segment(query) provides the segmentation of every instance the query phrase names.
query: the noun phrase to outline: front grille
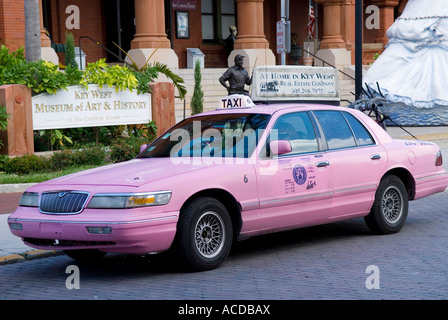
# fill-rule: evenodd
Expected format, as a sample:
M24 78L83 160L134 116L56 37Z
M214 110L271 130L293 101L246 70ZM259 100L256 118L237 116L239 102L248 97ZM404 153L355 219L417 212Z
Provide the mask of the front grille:
M46 214L75 214L80 213L83 209L89 195L89 194L85 192L71 191L53 191L51 192L44 192L41 197L39 207L40 212Z

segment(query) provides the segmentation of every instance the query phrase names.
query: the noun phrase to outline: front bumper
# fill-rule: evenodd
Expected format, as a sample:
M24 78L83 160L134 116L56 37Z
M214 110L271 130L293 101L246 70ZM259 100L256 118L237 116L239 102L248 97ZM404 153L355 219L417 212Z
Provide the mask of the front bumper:
M16 212L9 217L8 223L13 234L22 238L25 243L33 248L50 250L91 249L96 249L106 252L114 252L134 254L144 254L154 252L164 251L170 248L175 236L179 212L156 212L143 208L131 209L101 210L85 209L82 214L74 215L48 215L39 213L37 208L19 207Z

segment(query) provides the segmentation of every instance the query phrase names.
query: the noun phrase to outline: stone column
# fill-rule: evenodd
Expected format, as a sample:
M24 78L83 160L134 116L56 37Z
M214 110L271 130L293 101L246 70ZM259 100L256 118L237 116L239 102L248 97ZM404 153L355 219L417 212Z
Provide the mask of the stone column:
M372 3L378 6L380 10L380 15L379 20L380 26L377 37L375 41L377 43L381 43L386 46L388 39L386 33L389 28L394 22L394 10L396 6L398 6L400 1L396 0L393 1L389 0L373 0Z
M328 63L340 69L344 69L344 67L351 64L351 53L344 40L342 34L343 23L345 23L350 20L345 16L348 11L342 10L342 5L345 4L344 0L316 0L316 2L323 5L323 13L319 17L320 19L324 18L323 27L323 33L322 40L320 43L320 48L316 55ZM321 61L316 59L315 64L317 66L325 65ZM344 26L344 34L346 31L345 25Z
M345 43L347 49L350 50L354 47L355 37L355 31L354 27L355 23L355 0L343 0L341 8L341 32L342 38Z
M171 49L170 42L165 32L165 21L164 0L135 0L135 10L136 32L135 36L131 43L131 49L128 53L137 65L141 68L151 56L150 63L157 61L162 62L170 68L178 69L178 58L173 49ZM129 56L126 60L131 63Z
M39 10L40 22L41 44L41 59L44 60L49 61L55 64L55 65L59 65L59 58L56 53L54 49L51 46L51 41L49 37L47 36L47 32L45 28L44 29L43 18L43 11L42 0L40 0L39 3Z
M245 55L244 66L249 69L255 67L255 61L258 66L263 65L275 65L275 57L273 53L269 48L269 44L264 33L264 12L263 8L264 0L236 0L238 16L238 34L234 45L234 49L230 55L229 54L228 63L229 67L234 65L234 57L238 54Z
M321 40L320 47L321 49L340 48L345 48L345 43L342 37L341 26L341 14L341 10L342 0L317 0L315 1L323 5L323 15L324 21L322 42Z

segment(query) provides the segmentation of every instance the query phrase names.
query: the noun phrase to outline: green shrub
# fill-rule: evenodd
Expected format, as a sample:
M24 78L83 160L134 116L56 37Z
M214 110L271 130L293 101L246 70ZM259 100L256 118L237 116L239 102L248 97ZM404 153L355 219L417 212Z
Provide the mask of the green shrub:
M73 152L69 149L67 149L60 152L56 152L52 154L52 156L46 161L48 161L48 165L50 169L55 170L55 169L59 171L71 166L75 164Z
M5 173L20 174L18 175L28 174L34 172L42 172L48 169L47 162L41 157L31 154L26 155L22 156L11 158L6 161L4 169Z
M6 130L8 125L9 114L6 111L6 106L0 106L0 131ZM1 139L0 140L0 147L4 146L3 145L3 143Z
M139 154L140 150L140 146L148 143L148 139L143 137L138 137L131 135L130 137L118 139L112 144L110 154L110 158L112 162L120 162L130 160L134 158Z
M195 81L194 89L193 94L190 105L192 115L198 114L203 112L203 104L204 94L202 90L201 81L202 77L200 67L201 63L200 60L196 60L195 63L194 77Z
M66 66L70 66L76 68L78 68L77 61L76 63L75 51L74 38L72 33L70 33L66 32L65 51L65 62Z
M0 171L4 171L5 165L9 158L7 155L0 155Z
M74 165L100 165L104 163L106 159L107 153L105 147L102 145L96 145L95 143L91 143L86 145L80 150L74 153Z
M89 144L82 147L82 149L78 150L65 149L60 152L55 152L48 160L48 166L53 170L55 169L59 171L71 166L99 165L105 163L107 153L105 147L101 145Z

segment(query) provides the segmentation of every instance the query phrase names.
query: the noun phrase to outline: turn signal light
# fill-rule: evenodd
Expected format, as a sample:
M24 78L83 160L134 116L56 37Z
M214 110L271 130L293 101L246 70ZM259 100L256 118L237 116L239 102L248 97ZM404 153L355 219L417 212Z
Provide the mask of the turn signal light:
M93 234L111 234L112 230L112 228L110 227L98 227L94 226L96 227L86 227L88 233Z

